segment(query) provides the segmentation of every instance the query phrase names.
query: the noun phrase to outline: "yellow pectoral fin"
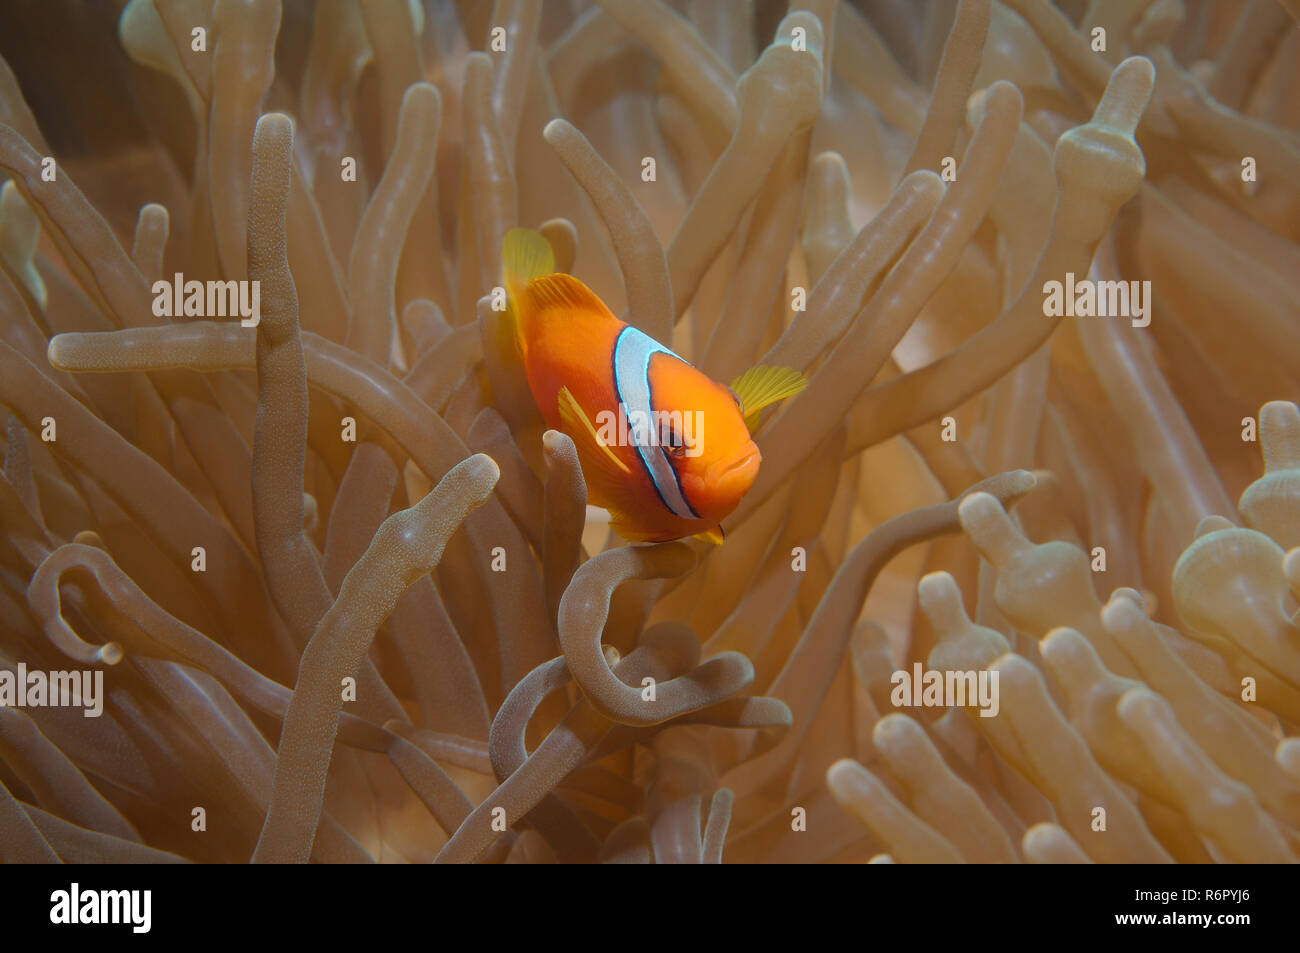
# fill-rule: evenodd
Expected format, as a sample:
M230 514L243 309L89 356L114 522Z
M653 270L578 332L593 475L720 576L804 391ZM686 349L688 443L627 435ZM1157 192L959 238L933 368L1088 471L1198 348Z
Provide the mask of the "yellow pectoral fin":
M808 385L806 376L793 368L758 365L752 368L733 381L730 386L740 403L746 424L752 432L758 421L760 411L766 406L799 393Z
M567 387L561 387L557 397L558 411L568 434L574 441L581 460L589 461L612 480L623 479L631 475L631 471L601 439L590 418Z

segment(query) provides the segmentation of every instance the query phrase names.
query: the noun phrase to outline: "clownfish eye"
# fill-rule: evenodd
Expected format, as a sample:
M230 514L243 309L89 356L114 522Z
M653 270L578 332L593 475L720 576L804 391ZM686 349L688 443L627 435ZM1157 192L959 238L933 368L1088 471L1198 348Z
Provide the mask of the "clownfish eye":
M669 456L680 457L684 455L686 450L681 432L676 423L670 420L666 424L661 435L661 444Z

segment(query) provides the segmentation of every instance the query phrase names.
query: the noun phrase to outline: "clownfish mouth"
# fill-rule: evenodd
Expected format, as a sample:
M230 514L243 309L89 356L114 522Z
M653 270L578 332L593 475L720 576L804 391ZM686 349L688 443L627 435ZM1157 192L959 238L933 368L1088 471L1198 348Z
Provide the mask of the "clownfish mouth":
M715 463L709 469L709 482L713 485L715 490L725 496L737 498L745 493L753 483L762 457L755 447L745 451L732 458Z
M718 475L721 478L739 469L747 467L752 463L756 465L759 460L759 455L758 451L753 451L744 455L740 458L728 463Z

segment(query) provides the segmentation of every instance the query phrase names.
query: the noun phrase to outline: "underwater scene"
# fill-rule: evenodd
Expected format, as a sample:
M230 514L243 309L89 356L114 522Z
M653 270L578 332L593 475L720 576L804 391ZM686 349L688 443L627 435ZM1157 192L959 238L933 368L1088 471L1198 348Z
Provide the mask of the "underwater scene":
M1270 864L1300 859L1300 1L1249 0L15 0L0 4L0 851L3 863ZM75 884L50 914L87 917Z

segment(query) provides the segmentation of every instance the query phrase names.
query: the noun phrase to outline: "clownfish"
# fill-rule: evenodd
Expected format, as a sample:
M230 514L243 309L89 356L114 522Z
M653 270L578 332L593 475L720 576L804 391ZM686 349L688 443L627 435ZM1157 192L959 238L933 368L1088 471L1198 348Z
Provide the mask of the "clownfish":
M714 381L664 345L614 316L596 294L573 275L556 273L553 251L541 233L516 227L504 237L502 258L508 318L534 402L547 425L573 439L587 486L589 503L609 510L611 528L632 542L660 542L694 536L719 544L723 539L720 522L733 511L755 480L762 457L750 434L763 407L801 391L808 381L791 368L754 367L736 379L729 387Z

